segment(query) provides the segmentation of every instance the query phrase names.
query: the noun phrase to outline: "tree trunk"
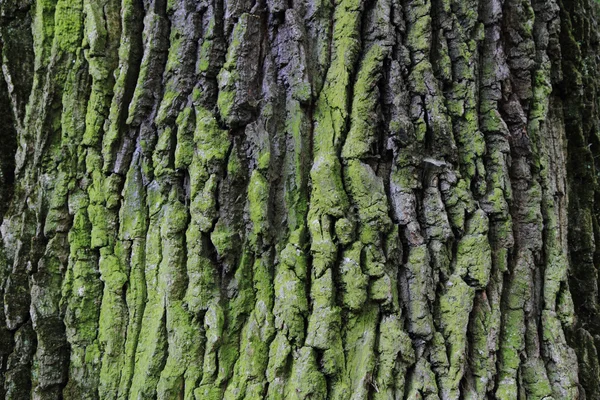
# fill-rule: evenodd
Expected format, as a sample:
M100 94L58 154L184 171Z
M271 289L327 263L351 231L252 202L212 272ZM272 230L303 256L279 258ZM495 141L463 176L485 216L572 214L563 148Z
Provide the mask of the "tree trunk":
M597 269L600 265L600 192L596 171L600 149L599 5L594 0L266 0L5 0L0 3L0 28L3 78L0 83L0 362L0 397L14 399L600 399L600 312Z

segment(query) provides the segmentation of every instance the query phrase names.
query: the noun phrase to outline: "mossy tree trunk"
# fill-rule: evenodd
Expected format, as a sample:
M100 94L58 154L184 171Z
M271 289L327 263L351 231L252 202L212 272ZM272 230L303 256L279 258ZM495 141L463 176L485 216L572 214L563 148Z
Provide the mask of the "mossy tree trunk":
M600 312L597 269L600 264L600 190L596 171L600 149L599 6L592 0L223 0L5 0L0 3L0 29L3 78L0 83L0 397L14 399L600 399Z

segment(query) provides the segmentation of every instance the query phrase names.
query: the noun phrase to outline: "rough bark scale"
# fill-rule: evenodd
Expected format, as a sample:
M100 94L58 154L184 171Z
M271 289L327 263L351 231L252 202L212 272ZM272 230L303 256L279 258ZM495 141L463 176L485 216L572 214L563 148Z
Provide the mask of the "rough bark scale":
M206 0L7 0L0 2L0 26L3 79L0 83L0 237L0 396L9 399L556 399L600 399L600 311L598 287L600 193L596 171L600 149L598 4L591 0L298 0Z

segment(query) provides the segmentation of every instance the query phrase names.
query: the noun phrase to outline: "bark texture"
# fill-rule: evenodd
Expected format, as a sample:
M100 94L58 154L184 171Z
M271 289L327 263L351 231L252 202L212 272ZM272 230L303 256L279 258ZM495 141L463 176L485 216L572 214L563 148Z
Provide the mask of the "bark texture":
M8 399L555 399L600 399L600 310L598 286L600 259L600 190L598 180L600 145L599 5L592 0L1 0L0 29L3 78L0 82L0 397Z

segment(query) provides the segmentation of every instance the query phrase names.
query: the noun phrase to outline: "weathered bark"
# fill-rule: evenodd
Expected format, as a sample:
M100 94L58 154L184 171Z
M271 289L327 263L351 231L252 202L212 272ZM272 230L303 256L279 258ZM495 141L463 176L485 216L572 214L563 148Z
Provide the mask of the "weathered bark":
M600 399L600 302L598 290L600 193L596 171L600 149L599 5L592 0L339 0L334 2L266 0L6 0L0 3L0 26L3 78L0 83L0 294L0 396L9 399L351 399Z

